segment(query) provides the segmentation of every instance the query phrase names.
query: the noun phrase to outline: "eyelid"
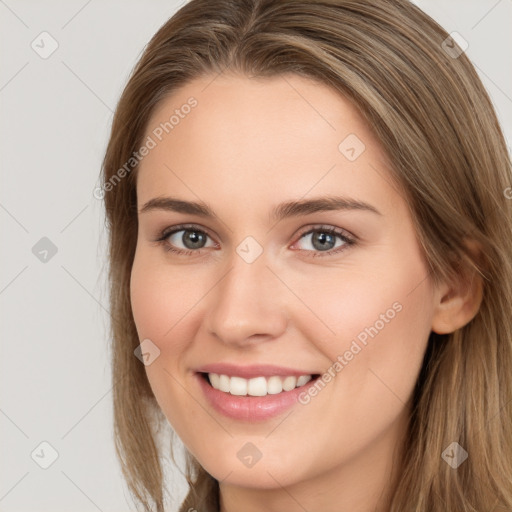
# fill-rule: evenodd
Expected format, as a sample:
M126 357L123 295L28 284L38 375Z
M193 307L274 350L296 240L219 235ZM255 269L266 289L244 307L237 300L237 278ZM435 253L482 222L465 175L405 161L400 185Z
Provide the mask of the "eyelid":
M203 232L211 238L214 239L209 230L197 224L189 223L187 224L180 224L172 226L166 228L158 235L158 239L155 241L161 241L169 237L170 235L180 231L187 230Z
M319 251L303 249L295 249L299 252L308 253L308 257L324 257L335 256L345 251L357 243L358 239L356 236L344 229L330 225L322 224L315 225L311 225L303 229L297 236L297 240L293 243L291 247L297 244L304 236L317 232L326 232L340 238L343 242L342 246L325 251Z
M298 239L302 238L304 235L309 234L316 231L321 231L323 230L327 232L331 232L343 237L351 240L355 242L357 239L357 237L345 229L336 227L331 225L323 224L319 224L315 225L311 225L300 230L298 235Z
M343 228L339 228L331 225L321 224L307 226L301 229L298 234L293 237L297 240L291 244L291 248L306 235L319 231L331 233L343 239L344 245L340 247L326 251L315 251L303 249L296 249L300 252L311 253L312 257L335 255L345 250L357 242L357 237ZM157 243L166 244L166 250L175 253L185 255L195 254L199 256L207 248L191 249L184 249L172 247L167 241L168 237L180 231L184 231L188 230L202 232L212 239L217 247L220 245L210 233L208 229L200 225L192 223L185 223L172 226L164 229L155 241Z
M338 228L334 226L323 224L318 224L314 225L310 225L300 229L296 236L300 239L303 236L311 232L323 229L342 235L355 241L357 237L348 231L342 228ZM187 229L200 231L205 233L213 239L214 238L211 234L208 229L200 225L191 223L187 223L185 224L179 224L164 229L158 236L163 239L176 232Z
M166 228L153 240L155 244L163 246L164 250L168 252L173 253L179 256L202 256L204 251L213 247L204 247L197 249L182 249L171 244L167 239L172 235L182 231L194 231L204 233L214 244L214 248L218 248L219 244L206 228L197 224L189 223L175 225L167 228Z

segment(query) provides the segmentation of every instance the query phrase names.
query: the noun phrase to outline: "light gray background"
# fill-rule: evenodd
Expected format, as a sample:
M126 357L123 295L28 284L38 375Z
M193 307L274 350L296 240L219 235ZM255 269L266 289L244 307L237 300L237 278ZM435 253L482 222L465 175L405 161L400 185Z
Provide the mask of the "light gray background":
M101 202L93 197L114 108L131 69L151 36L176 10L182 1L101 0L43 1L0 0L0 38L1 164L0 219L3 236L0 271L1 349L0 426L1 430L0 511L126 511L131 509L114 454L112 437L111 392L108 343L108 294L106 286L106 236ZM512 137L512 0L420 0L415 2L451 32L458 31L469 44L467 51L490 93L510 143ZM44 60L30 45L45 30L59 43L56 51ZM35 245L45 236L58 248L55 255L40 253L39 258L32 252ZM36 464L50 461L51 450L40 443L46 440L59 455L47 470ZM184 489L180 479L172 510L176 509Z

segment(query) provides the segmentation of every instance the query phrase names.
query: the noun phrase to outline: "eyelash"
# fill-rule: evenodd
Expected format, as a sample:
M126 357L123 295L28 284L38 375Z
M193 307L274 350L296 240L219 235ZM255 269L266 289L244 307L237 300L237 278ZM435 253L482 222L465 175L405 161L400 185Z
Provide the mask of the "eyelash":
M300 252L313 253L309 257L320 257L331 256L339 253L356 244L355 238L349 237L345 231L329 226L319 225L301 233L298 238L299 241L305 236L316 232L327 233L338 237L345 243L340 247L326 251L319 251L299 249ZM171 228L165 228L154 242L162 245L165 250L182 256L197 255L201 254L203 249L190 250L178 249L171 245L167 240L169 236L181 231L192 231L201 233L211 238L209 234L203 229L198 228L198 226L188 224L186 225L178 225Z

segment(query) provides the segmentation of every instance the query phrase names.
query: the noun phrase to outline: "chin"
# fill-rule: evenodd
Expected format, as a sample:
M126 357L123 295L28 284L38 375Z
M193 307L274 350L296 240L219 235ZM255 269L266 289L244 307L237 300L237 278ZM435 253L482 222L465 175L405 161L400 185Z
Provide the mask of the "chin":
M246 436L239 436L232 438L226 439L225 444L213 441L194 454L196 459L204 469L218 481L227 484L246 488L261 489L270 489L293 485L307 478L306 470L311 467L311 463L307 459L313 455L309 452L303 454L298 450L293 450L281 439L281 449L277 448L263 438L258 438ZM211 446L215 446L215 450L211 450Z

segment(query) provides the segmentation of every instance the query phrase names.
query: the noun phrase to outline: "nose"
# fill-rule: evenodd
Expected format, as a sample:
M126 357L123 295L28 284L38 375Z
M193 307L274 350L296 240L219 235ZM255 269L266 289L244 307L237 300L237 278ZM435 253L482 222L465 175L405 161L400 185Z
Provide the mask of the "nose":
M267 261L263 255L250 264L245 261L234 252L229 269L225 276L215 287L210 294L210 303L205 318L206 327L210 336L214 336L224 343L229 345L242 347L278 338L286 330L288 323L288 313L286 291L274 273L267 266Z

